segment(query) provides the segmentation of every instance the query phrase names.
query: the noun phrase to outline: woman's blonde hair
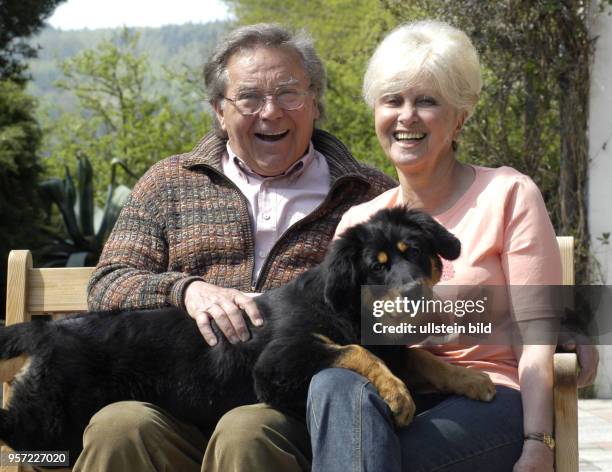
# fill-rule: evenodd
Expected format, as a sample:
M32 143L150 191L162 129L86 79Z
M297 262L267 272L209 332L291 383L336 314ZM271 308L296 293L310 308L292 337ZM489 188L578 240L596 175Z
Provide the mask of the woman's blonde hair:
M370 60L364 77L363 95L366 102L372 109L377 99L386 94L399 92L409 87L417 85L433 86L441 95L443 99L460 111L468 112L466 118L471 116L477 103L482 85L479 59L477 51L468 37L464 32L443 22L429 20L403 24L388 34L376 50Z

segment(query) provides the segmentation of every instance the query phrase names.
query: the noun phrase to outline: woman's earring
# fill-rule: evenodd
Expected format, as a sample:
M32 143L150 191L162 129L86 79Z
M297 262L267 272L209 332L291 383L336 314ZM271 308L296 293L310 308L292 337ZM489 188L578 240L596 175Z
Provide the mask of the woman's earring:
M458 140L461 132L461 128L460 128L456 130L453 137L451 145L453 152L455 152L458 150L459 144Z

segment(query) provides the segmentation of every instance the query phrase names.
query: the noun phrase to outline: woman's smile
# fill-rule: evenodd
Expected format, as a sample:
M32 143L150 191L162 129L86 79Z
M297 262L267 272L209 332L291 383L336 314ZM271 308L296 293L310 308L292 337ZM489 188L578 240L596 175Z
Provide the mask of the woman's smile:
M463 117L456 111L454 107L447 103L433 90L425 89L421 87L409 87L400 92L384 95L375 103L375 126L378 138L385 153L397 165L406 165L426 161L432 166L437 165L441 159L452 158L452 142L463 123Z

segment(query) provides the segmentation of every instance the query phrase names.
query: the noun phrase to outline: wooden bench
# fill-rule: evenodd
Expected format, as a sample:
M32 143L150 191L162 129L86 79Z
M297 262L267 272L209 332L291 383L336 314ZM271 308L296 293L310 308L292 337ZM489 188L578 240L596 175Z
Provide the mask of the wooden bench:
M32 260L30 252L26 250L12 250L8 262L6 325L30 321L35 315L83 312L87 310L86 287L93 268L50 268L40 269L32 268ZM554 397L556 454L556 472L578 472L577 392L576 381L577 363L575 354L556 354L554 359L555 379ZM558 241L562 255L563 267L563 284L574 285L573 256L573 239L569 237L559 237ZM9 383L4 383L4 408L10 398ZM14 472L22 470L21 467L0 467L1 472ZM3 446L4 453L9 449Z

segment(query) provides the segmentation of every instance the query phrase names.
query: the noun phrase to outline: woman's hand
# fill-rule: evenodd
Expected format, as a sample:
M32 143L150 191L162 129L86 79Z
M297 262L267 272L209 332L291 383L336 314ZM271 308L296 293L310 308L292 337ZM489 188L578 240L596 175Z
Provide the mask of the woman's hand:
M215 321L220 330L232 344L249 340L249 333L241 311L244 311L255 326L261 326L263 321L253 297L237 290L220 287L201 281L196 281L189 284L185 292L185 297L184 301L188 314L195 320L200 331L205 340L210 346L214 346L218 341L211 327L211 319Z
M513 468L513 472L553 472L554 462L554 451L541 442L533 440L525 440L521 456Z
M576 352L580 370L577 379L577 386L580 388L588 386L593 384L596 378L599 360L599 354L596 346L588 344L578 344L574 339L561 345L565 351L574 351Z

